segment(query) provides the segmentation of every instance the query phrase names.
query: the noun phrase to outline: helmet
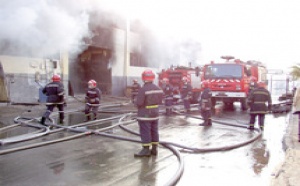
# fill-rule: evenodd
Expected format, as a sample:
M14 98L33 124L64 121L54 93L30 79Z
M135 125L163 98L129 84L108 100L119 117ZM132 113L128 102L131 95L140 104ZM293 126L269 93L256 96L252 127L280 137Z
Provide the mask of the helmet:
M55 74L55 75L52 76L52 81L55 82L60 82L61 78L60 75Z
M265 83L260 81L260 82L257 83L258 87L266 88L266 84Z
M253 76L251 76L250 79L251 82L257 81L257 78Z
M145 82L151 82L155 79L155 75L152 70L145 70L142 74L142 80Z
M208 88L209 82L207 81L202 81L201 83L201 87L204 88Z
M88 83L88 87L91 88L95 88L97 86L97 82L96 81L92 79L92 81L91 79Z
M163 78L163 82L166 83L170 82L169 81L169 79L167 78Z
M188 79L185 75L182 79L182 81L187 82L188 80Z

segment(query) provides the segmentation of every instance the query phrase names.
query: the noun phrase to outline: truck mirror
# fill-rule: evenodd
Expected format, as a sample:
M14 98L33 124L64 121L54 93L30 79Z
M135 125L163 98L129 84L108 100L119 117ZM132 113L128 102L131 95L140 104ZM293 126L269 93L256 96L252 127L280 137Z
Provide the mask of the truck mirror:
M195 71L197 78L200 74L200 68L199 67L195 67Z
M247 76L251 76L252 74L250 69L247 69L246 72Z
M53 61L53 68L56 69L57 67L57 61Z

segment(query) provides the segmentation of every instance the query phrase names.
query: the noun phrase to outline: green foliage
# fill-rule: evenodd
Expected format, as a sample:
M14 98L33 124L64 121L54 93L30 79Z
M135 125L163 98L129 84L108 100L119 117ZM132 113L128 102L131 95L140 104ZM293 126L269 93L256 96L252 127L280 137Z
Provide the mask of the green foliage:
M291 67L291 69L292 69L290 73L290 75L294 78L292 79L296 80L300 79L300 64L298 64Z

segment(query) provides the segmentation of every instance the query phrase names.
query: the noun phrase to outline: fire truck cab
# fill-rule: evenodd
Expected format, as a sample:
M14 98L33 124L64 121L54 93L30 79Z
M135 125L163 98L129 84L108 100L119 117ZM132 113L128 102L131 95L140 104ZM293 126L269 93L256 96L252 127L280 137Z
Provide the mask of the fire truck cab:
M202 70L201 79L203 81L207 81L212 92L212 101L213 105L218 101L223 101L226 106L233 106L233 102L240 102L242 110L248 110L247 99L249 93L250 83L252 80L266 82L266 75L267 71L265 66L263 66L260 62L254 61L250 61L244 62L237 59L233 60L235 57L227 56L220 57L227 60L221 63L216 63L212 62L203 66Z
M171 66L171 67L167 69L163 69L159 74L159 86L162 87L162 81L165 77L169 79L169 83L173 86L174 90L174 99L179 99L180 97L180 91L182 87L183 83L182 79L183 77L187 77L188 81L191 83L193 95L192 96L191 103L197 103L201 92L201 90L200 67L194 67L196 68L180 66L175 67Z

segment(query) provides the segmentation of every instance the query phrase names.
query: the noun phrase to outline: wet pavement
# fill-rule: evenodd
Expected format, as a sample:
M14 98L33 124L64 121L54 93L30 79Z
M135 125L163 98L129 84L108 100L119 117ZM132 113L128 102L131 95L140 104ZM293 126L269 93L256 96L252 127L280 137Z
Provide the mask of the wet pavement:
M133 154L141 148L139 143L94 134L88 135L82 135L74 139L54 143L33 148L29 148L33 144L40 144L50 141L62 139L81 134L65 130L43 136L32 140L10 144L0 146L0 153L10 149L16 149L28 146L27 149L6 153L0 155L0 185L55 185L162 185L167 185L177 176L181 162L185 170L176 185L266 185L270 185L272 180L279 177L278 168L285 159L285 135L289 130L288 125L291 119L289 112L280 114L267 114L265 130L259 138L251 143L239 146L230 150L225 150L202 152L196 152L179 147L175 147L180 153L183 163L178 159L171 150L160 145L158 156L149 158L134 158ZM227 147L242 143L260 134L259 132L251 132L245 128L249 119L248 113L237 109L223 112L221 116L212 118L216 121L211 127L197 126L202 121L198 119L199 115L196 110L190 118L182 115L175 115L166 118L162 113L160 120L160 141L181 145L195 149L209 149ZM0 107L2 127L7 126L6 121L21 114L27 117L39 117L44 108L40 106L25 107L21 106L12 106L4 112L6 107ZM23 126L0 133L1 139L32 132L38 130ZM139 136L127 132L118 127L106 131L105 134L124 137L124 138L139 141ZM83 112L78 111L69 113L64 126L68 127L83 122ZM122 114L121 111L130 111L135 109L129 106L123 106L101 114L100 120ZM92 130L104 128L118 123L121 119L115 119L86 127ZM123 126L134 131L138 131L138 123L134 122ZM78 103L73 105L68 103L68 110L82 109L82 104ZM240 127L230 126L218 123L218 121L231 123Z

